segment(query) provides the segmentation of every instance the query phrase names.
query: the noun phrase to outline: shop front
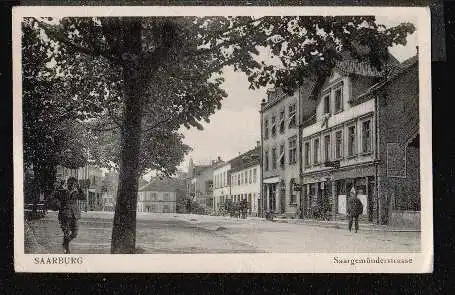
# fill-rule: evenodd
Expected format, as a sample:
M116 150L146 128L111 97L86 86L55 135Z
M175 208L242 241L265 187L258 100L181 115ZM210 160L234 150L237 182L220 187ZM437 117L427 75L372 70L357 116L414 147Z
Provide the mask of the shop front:
M327 219L333 219L342 218L346 215L349 190L354 187L360 200L364 206L363 215L369 222L377 221L378 207L376 188L375 165L361 166L344 168L333 170L334 169L303 175L302 197L304 218Z

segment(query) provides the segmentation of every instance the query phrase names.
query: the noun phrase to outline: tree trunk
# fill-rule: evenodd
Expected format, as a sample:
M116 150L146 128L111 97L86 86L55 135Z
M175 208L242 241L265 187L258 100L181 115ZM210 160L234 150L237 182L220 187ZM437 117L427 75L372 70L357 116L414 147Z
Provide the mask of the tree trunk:
M142 102L144 90L144 82L140 73L140 64L133 61L126 63L123 67L124 91L125 97L122 130L121 155L118 191L112 232L111 249L111 254L131 254L135 253L136 232L136 215L138 184L141 129L142 106ZM132 20L124 25L124 41L130 50L128 53L135 55L141 48L141 39L140 22L137 20Z
M140 101L142 97L135 91L134 82L125 80L127 91L127 96L125 99L125 108L122 132L121 161L120 165L119 182L112 234L111 251L114 254L120 253L131 254L135 252L136 224L136 215L139 168L140 134L141 128L141 105Z

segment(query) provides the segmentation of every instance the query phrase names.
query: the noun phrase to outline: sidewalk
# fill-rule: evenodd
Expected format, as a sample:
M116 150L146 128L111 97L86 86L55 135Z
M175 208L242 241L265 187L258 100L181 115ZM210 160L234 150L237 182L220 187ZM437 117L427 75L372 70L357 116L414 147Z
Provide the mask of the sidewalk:
M246 219L233 218L226 216L196 215L198 214L176 214L179 218L184 219L193 223L200 223L206 221L225 220L229 220L234 223L241 222L245 223L250 222L272 222L294 224L300 224L310 226L315 226L329 228L342 229L346 229L348 224L348 220L344 219L327 221L310 219L300 219L280 218L276 218L272 221L266 220L265 218L257 217L249 217ZM405 228L393 227L385 225L381 225L365 222L359 221L359 226L360 230L371 231L394 232L420 232L420 230L409 228Z

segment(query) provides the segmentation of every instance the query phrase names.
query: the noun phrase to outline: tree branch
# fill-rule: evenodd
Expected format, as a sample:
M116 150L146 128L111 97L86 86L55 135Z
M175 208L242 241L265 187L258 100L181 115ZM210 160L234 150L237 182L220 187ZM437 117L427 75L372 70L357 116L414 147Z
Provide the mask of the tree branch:
M65 45L71 49L90 56L100 56L105 58L115 64L120 64L120 59L116 55L109 51L101 50L98 46L98 49L91 49L75 43L65 36L62 31L55 30L52 25L47 24L35 18L34 18L40 28L44 30L49 37Z

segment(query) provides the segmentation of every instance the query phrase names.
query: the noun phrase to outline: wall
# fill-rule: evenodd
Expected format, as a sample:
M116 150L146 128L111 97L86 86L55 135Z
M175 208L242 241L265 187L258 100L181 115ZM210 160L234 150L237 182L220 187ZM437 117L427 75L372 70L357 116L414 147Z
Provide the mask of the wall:
M415 137L419 127L418 82L419 81L417 64L415 64L384 87L377 97L379 109L378 113L379 127L379 153L380 163L379 174L380 178L379 187L379 195L381 214L381 222L386 223L394 210L395 217L398 213L397 210L405 212L406 209L413 211L420 211L420 172L419 149L408 145L409 141ZM403 169L390 170L393 165ZM388 157L387 148L390 152L393 146L394 150Z

